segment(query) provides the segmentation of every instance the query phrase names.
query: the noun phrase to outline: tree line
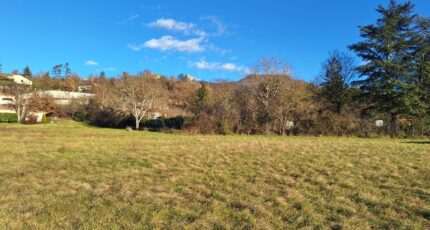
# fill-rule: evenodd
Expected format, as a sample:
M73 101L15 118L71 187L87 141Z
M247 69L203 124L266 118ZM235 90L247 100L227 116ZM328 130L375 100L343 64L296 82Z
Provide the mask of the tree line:
M347 47L353 54L337 51L332 51L322 65L321 72L314 82L310 83L294 79L287 64L279 58L262 58L251 69L252 73L238 82L199 82L183 77L179 78L160 76L147 71L134 75L123 73L119 78L106 78L104 73L91 78L92 90L96 97L88 104L77 106L68 113L99 126L116 127L132 126L136 129L147 128L151 124L164 124L163 119L177 117L180 125L171 125L189 132L209 133L320 135L349 135L368 136L381 134L419 136L430 134L430 19L413 13L414 6L411 2L401 3L391 0L387 6L379 6L377 10L379 17L375 23L360 27L361 41ZM76 86L84 80L72 74L68 65L55 65L51 78L48 73L38 77L31 77L37 87L43 89L63 87L68 90L75 90ZM361 59L356 60L353 53ZM147 122L152 119L158 122ZM25 72L31 72L28 68Z
M362 41L347 47L361 59L361 64L357 65L352 55L337 51L330 53L329 57L323 64L320 76L312 85L292 78L287 65L277 58L263 58L253 69L253 73L238 83L227 82L211 83L203 83L186 102L186 109L192 113L193 120L188 129L198 132L209 133L244 133L249 134L260 133L293 134L370 135L376 133L386 133L392 135L424 135L429 133L430 119L430 19L413 13L414 6L411 2L401 3L391 0L387 7L380 6L376 9L380 16L374 24L360 27ZM376 120L382 121L383 126L374 124Z

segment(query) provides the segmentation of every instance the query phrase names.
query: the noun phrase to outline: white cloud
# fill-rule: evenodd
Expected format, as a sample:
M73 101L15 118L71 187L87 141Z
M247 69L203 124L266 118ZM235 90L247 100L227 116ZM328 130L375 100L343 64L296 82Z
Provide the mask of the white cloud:
M200 70L208 70L212 71L218 69L219 69L220 64L216 62L208 62L203 59L202 60L195 62L190 62L189 65L196 68Z
M225 63L227 64L223 64L221 67L221 69L225 70L226 71L234 71L238 69L238 65L237 67L236 64L230 63Z
M152 39L145 42L144 44L138 45L129 44L128 47L133 50L135 51L139 51L144 48L157 49L164 52L165 51L171 50L183 52L190 52L188 53L196 52L200 52L205 50L205 48L200 44L203 42L203 38L197 38L185 40L179 40L171 36L164 36L158 39Z
M154 28L160 28L175 31L183 31L185 32L190 30L194 28L196 26L195 25L191 23L187 23L174 20L175 19L169 19L161 18L147 25Z
M221 68L222 70L232 72L241 72L248 73L250 71L249 68L241 65L239 65L232 63L226 63L221 66Z
M166 19L164 18L160 18L155 21L148 24L147 25L152 28L156 28L165 29L170 31L179 32L186 34L186 35L193 34L203 37L204 36L206 36L206 32L198 29L196 25L192 23L183 22L175 20L170 18Z
M93 60L89 60L85 62L85 65L90 66L98 66L99 64L99 63Z
M192 67L196 68L200 70L217 71L236 72L247 72L249 71L247 67L242 66L232 63L226 63L212 62L208 62L204 59L202 59L196 62L189 62L189 66Z
M201 20L207 21L202 25L198 26L193 23L184 22L180 21L170 18L160 18L150 23L146 24L148 26L152 28L166 29L167 30L177 32L181 32L187 35L192 34L204 37L211 36L223 36L229 34L228 30L228 26L224 24L221 20L214 16L203 16L205 17L200 17L200 21ZM198 28L202 26L207 29L204 30L200 28ZM210 29L211 31L206 30Z
M199 25L193 23L185 22L169 18L160 18L152 22L145 25L151 28L158 28L167 30L171 32L178 32L182 35L194 35L196 38L183 38L179 39L171 35L166 35L159 38L154 38L147 41L142 44L129 44L128 48L134 51L139 51L145 48L159 50L163 52L172 50L173 51L186 52L191 53L196 52L211 51L219 54L223 56L233 51L221 48L210 42L210 36L221 36L228 33L227 28L218 18L211 16L207 16L205 17L200 17L200 22L205 19L205 24ZM211 27L212 31L205 31Z

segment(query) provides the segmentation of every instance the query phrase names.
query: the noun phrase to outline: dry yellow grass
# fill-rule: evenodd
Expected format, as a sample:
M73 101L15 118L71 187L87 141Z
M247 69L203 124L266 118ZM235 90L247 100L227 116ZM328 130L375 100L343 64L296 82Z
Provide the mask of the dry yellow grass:
M180 135L93 128L78 123L68 122L60 125L28 126L0 124L0 229L209 229L270 229L293 228L397 229L401 228L430 229L430 146L429 142L387 138L375 139L312 137L219 136Z

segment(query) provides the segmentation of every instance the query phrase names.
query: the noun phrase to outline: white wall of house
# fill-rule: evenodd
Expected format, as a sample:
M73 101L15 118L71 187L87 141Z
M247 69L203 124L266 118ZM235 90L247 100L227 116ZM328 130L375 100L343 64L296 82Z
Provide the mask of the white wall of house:
M6 105L13 104L14 98L12 95L9 95L0 93L0 105Z
M14 101L14 97L11 95L5 94L0 92L0 113L15 113L15 111L13 105Z
M12 75L7 77L10 79L13 79L15 83L20 84L31 86L32 85L32 81L20 75Z
M4 105L0 105L0 113L11 113L15 114L16 112L13 108L13 107L6 106Z
M13 96L1 93L0 94L0 113L15 113L15 111L13 107L13 103L14 99Z
M53 97L56 104L61 105L67 105L72 103L72 101L76 100L81 101L84 103L88 103L91 98L94 97L94 94L87 93L73 92L57 90L48 90L46 91L36 92L40 95L47 95Z
M36 117L36 121L37 123L41 123L43 118L43 115L47 113L43 112L29 112L28 116L29 115L34 116ZM27 120L29 119L27 115L26 121Z

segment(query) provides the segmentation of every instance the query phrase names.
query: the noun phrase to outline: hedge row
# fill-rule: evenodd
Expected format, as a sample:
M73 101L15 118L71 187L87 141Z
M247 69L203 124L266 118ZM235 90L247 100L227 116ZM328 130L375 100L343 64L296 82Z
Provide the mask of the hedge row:
M0 113L0 122L18 122L18 119L17 114L9 113Z
M141 126L147 128L151 130L172 129L181 129L188 125L190 125L192 121L192 117L185 117L180 116L176 117L163 119L165 118L156 119L146 120L141 123Z

